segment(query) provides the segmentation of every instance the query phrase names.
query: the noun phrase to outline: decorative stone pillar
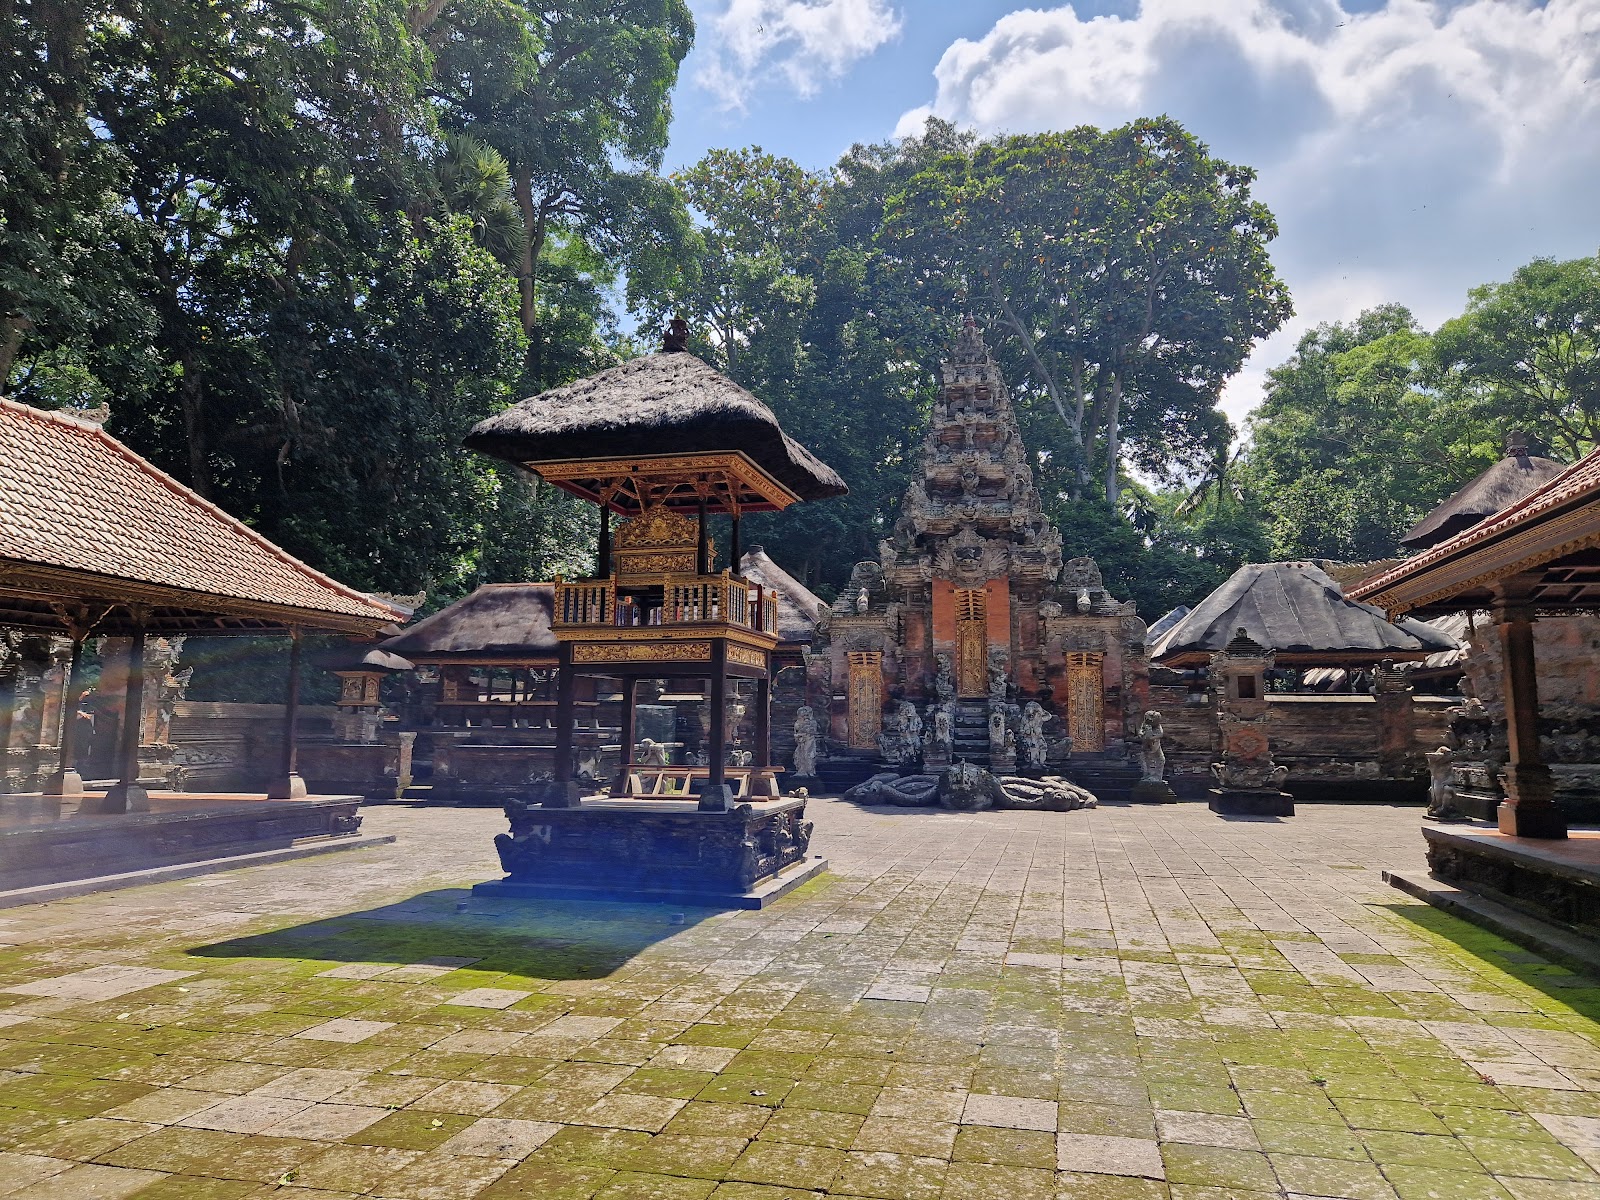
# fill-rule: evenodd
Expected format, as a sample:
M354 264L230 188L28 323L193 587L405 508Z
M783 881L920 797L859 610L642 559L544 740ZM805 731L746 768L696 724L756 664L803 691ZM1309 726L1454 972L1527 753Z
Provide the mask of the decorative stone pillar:
M1209 668L1221 738L1222 760L1210 766L1219 786L1208 792L1209 808L1218 814L1289 816L1295 814L1292 797L1280 789L1289 768L1277 765L1270 754L1270 714L1266 690L1266 672L1273 667L1276 655L1255 642L1241 628L1223 650L1211 656Z
M378 740L378 731L382 705L380 693L382 679L388 672L377 667L332 671L340 681L340 694L336 704L335 731L340 742L351 744L375 744Z
M1547 839L1564 839L1567 835L1566 819L1554 801L1554 781L1543 759L1538 730L1539 709L1533 629L1534 612L1529 582L1520 576L1494 585L1493 618L1501 649L1502 678L1507 732L1508 760L1501 779L1507 796L1496 812L1500 832L1514 836Z
M1378 762L1380 774L1388 779L1410 779L1420 774L1421 767L1418 757L1414 696L1406 673L1396 670L1391 661L1384 661L1374 673L1373 692L1378 722Z

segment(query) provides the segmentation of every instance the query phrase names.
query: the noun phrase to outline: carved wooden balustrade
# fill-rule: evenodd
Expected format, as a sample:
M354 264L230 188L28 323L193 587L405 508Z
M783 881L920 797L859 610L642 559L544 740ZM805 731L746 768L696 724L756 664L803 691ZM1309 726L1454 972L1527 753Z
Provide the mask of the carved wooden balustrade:
M556 628L705 626L719 623L775 635L777 631L777 598L725 570L720 575L670 574L602 580L557 581L553 620Z

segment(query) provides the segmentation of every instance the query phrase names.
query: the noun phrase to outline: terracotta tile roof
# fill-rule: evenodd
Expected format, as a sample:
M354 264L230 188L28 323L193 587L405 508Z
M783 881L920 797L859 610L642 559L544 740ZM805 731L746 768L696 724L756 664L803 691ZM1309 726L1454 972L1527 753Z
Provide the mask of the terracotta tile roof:
M1384 571L1349 588L1350 595L1362 599L1382 594L1396 583L1518 530L1537 524L1542 516L1582 500L1591 500L1600 495L1600 449L1596 449L1552 479L1491 517Z
M404 611L369 597L309 567L161 471L94 424L0 399L0 562L6 560L133 581L214 597L382 623L404 618Z

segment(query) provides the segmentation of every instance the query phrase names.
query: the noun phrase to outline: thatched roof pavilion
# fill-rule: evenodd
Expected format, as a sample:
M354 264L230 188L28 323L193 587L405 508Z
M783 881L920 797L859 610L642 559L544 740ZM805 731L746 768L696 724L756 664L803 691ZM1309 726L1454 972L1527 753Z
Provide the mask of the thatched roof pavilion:
M666 351L627 362L569 385L531 397L473 427L465 446L528 468L556 486L628 516L656 502L674 508L693 509L703 497L714 511L773 511L798 501L822 499L846 493L843 479L782 431L772 411L753 395L697 357L684 351ZM700 495L682 482L666 486L686 466L711 487ZM649 479L660 474L663 486L653 491Z
M1441 543L1507 508L1565 471L1565 464L1531 454L1526 436L1514 434L1508 439L1506 456L1476 477L1425 517L1400 538L1400 544L1412 550L1424 550Z
M555 586L550 583L485 584L464 598L420 621L379 645L381 650L418 664L458 661L556 662L557 642L551 627Z
M778 599L778 634L782 643L809 644L815 632L819 608L825 605L823 601L769 557L762 546L754 546L742 556L739 573L749 582L763 587Z
M1419 621L1390 622L1379 609L1347 599L1335 581L1316 563L1304 561L1244 565L1152 646L1151 659L1167 667L1201 666L1242 630L1254 641L1275 652L1278 666L1370 665L1383 661L1421 660L1433 653L1457 648L1455 639Z

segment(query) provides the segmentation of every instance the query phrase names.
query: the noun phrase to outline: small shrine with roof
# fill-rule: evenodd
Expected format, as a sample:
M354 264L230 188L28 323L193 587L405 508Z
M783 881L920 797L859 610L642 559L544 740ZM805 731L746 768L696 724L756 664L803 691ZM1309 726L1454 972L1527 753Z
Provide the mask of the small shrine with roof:
M931 769L961 758L1000 770L1042 768L1072 755L1075 763L1093 763L1095 755L1121 760L1144 705L1148 676L1144 625L1131 602L1120 602L1105 589L1097 564L1090 558L1063 560L1062 539L1044 512L1004 380L976 325L968 318L942 368L942 385L922 447L921 472L909 488L891 536L881 543L878 561L857 563L848 586L821 621L810 665L812 705L824 709L829 754L905 764L918 757Z

